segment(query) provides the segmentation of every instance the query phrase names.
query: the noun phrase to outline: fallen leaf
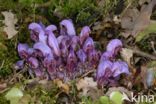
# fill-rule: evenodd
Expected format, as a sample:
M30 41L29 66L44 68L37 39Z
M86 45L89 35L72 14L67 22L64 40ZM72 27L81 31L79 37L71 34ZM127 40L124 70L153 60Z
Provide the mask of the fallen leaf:
M126 61L128 64L129 66L131 63L131 59L133 56L133 51L130 49L126 48L122 48L121 55L124 61Z
M124 30L125 29L126 34L122 33L122 35L126 38L130 35L131 35L135 38L137 37L139 33L143 31L147 28L148 28L151 23L150 20L151 22L150 16L151 18L152 11L154 7L156 4L156 0L151 0L153 1L149 2L150 3L146 5L142 5L141 10L139 11L136 9L135 8L131 9L128 8L125 12L124 10L123 16L121 18L121 26Z
M54 82L55 84L65 92L68 94L70 90L69 85L69 84L61 82L63 81L59 79L55 79Z
M80 79L76 84L77 88L79 91L82 90L80 93L80 96L89 96L94 100L98 99L102 94L103 96L103 92L97 88L97 82L94 81L93 78L89 77L85 77L84 79Z
M9 11L2 11L4 12L0 12L4 15L5 19L3 21L4 25L5 23L4 30L6 33L8 37L8 39L10 39L18 33L19 32L15 30L15 25L17 22L17 18L15 18L15 16L11 11L7 12Z
M10 104L18 104L19 100L23 97L23 92L19 89L15 87L14 87L10 89L5 96L7 100L10 100Z

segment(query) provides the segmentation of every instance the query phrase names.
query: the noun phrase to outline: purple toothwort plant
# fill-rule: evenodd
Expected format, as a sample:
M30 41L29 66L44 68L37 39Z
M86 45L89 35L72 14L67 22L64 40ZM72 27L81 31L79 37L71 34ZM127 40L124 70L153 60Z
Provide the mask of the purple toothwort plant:
M123 45L120 39L114 39L109 42L106 48L106 52L102 52L96 48L92 37L90 36L91 30L89 26L84 26L78 36L75 30L74 25L70 19L65 19L60 22L60 31L57 30L59 30L56 26L52 24L46 27L45 25L40 22L41 23L34 23L34 22L29 25L28 28L30 32L30 38L31 38L33 42L33 46L29 48L28 44L19 43L17 48L18 52L19 55L22 60L18 61L15 65L16 70L17 69L22 69L26 66L27 66L29 74L32 76L36 75L34 76L41 78L51 79L59 78L64 80L68 79L72 79L80 75L85 73L91 69L96 69L97 67L96 78L98 84L102 86L106 84L111 83L114 79L122 74L129 74L128 64L127 66L126 62L120 61L116 61L116 56L119 52ZM58 32L58 34L55 33Z

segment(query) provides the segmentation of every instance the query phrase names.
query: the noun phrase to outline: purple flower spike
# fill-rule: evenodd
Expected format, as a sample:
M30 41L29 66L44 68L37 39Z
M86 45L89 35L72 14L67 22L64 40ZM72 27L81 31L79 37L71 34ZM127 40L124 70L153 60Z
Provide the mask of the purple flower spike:
M29 57L27 61L29 66L34 69L38 68L39 64L38 60L36 58L32 57L30 57L30 59Z
M113 73L113 77L116 77L123 73L128 74L130 74L128 66L126 62L121 61L117 61L113 63L112 71Z
M108 44L106 48L107 51L109 51L113 52L113 55L117 55L117 54L121 49L123 45L121 41L122 40L116 39L112 39L114 40L111 40Z
M94 48L94 42L92 38L90 37L88 37L83 46L83 50L88 54L88 52L93 50Z
M82 49L79 49L77 53L78 58L80 61L80 62L84 63L86 61L87 57L85 53Z
M113 60L114 59L113 54L111 51L107 51L103 53L100 59L100 61L109 60Z
M36 42L39 41L39 33L44 30L42 28L38 23L31 23L28 28L30 30L31 34L30 36L32 40Z
M70 49L70 50L67 60L67 69L69 72L73 72L75 69L75 67L77 63L77 59L73 49Z
M76 35L75 29L73 24L71 20L67 19L64 20L60 22L61 29L60 33L61 31L61 35L67 35L71 36L72 35Z
M15 69L19 70L17 69L23 69L24 67L24 60L21 60L17 61L15 65Z
M60 56L61 52L60 51L59 45L55 36L52 32L48 32L48 44L50 47L51 48L52 48L55 54L55 55Z
M27 51L29 48L28 44L24 44L20 43L18 45L18 50L19 56L23 59L29 58L28 57L29 55Z
M52 56L53 55L51 50L47 45L42 43L43 42L38 42L34 44L33 48L36 50L36 54L40 56L40 57L44 57L48 55Z
M90 28L88 26L84 26L81 31L80 36L80 40L81 46L83 44L85 40L89 37L89 35L91 32Z

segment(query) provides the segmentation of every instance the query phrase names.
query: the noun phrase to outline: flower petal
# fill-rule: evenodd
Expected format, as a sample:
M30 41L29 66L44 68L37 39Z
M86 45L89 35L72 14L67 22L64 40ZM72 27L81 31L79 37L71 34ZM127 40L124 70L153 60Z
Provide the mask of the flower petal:
M113 53L111 51L107 51L103 53L100 59L100 61L108 60L112 60L114 57L113 58Z
M61 52L60 51L59 45L55 36L52 32L48 32L48 44L50 47L51 48L52 48L55 54L55 55L60 56Z
M128 74L130 74L128 66L126 62L121 61L117 61L113 63L112 71L113 73L113 77L117 77L119 75L123 73Z
M72 36L71 39L71 47L75 50L79 45L79 41L80 41L78 36Z
M19 70L17 69L23 69L24 67L24 60L21 60L17 61L15 65L15 69Z
M59 34L64 35L71 35L69 36L74 35L76 35L75 29L73 24L71 20L67 19L64 20L60 22L61 30L60 32L62 32Z
M94 42L92 38L90 37L88 37L83 46L83 50L87 53L92 50L93 50L95 46L94 47Z
M38 60L36 58L32 57L30 57L30 59L29 57L27 61L29 66L34 69L38 68L39 64Z
M73 72L74 71L76 67L75 67L77 63L77 59L75 53L73 49L70 49L70 50L67 60L67 69L69 72Z
M84 63L87 59L87 56L83 50L84 49L79 49L77 52L78 60L79 58L80 62Z
M90 51L88 55L88 60L92 66L98 64L98 62L100 57L98 52L94 49Z
M103 78L106 72L106 70L111 70L113 63L111 61L107 60L103 61L101 61L98 66L97 74L96 77L97 75L97 80L101 78L102 76Z
M54 25L50 25L46 27L45 31L48 32L48 31L53 32L57 30L57 27Z
M107 51L109 51L113 52L114 56L115 55L119 52L117 51L121 51L120 50L123 45L121 41L122 40L116 39L112 39L114 40L111 40L108 44L106 48Z
M83 44L85 40L89 37L89 35L91 32L90 28L88 26L84 26L81 31L80 36L80 40L81 46Z
M38 42L34 44L33 48L38 51L42 53L42 56L39 57L45 56L44 57L48 55L53 56L51 49L45 44L41 42Z
M25 44L19 43L17 48L18 50L19 56L23 59L29 58L28 57L29 55L27 49L28 51L29 47L28 44Z
M38 23L31 23L28 28L30 31L30 38L34 41L36 42L39 41L39 33L44 30L42 28Z

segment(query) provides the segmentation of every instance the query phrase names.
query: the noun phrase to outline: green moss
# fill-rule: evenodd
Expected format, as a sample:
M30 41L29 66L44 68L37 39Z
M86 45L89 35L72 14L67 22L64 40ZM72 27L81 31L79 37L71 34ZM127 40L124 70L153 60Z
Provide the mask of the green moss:
M9 104L9 101L6 100L3 94L0 94L0 104Z

